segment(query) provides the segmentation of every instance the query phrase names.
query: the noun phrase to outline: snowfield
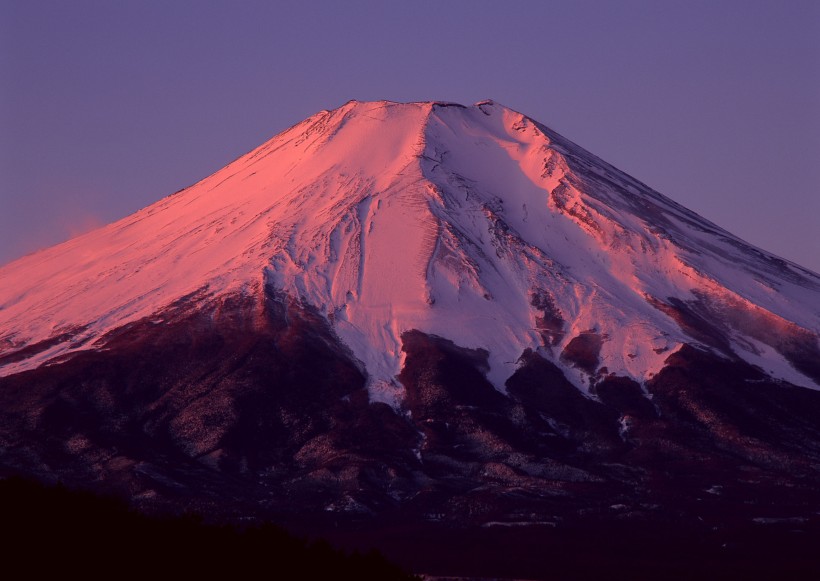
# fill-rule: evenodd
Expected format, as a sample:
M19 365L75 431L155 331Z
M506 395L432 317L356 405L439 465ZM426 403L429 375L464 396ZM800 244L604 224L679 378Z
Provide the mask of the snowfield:
M401 333L414 329L446 338L460 346L488 351L488 377L500 392L527 348L559 364L576 386L585 392L594 377L611 373L645 381L661 369L667 357L686 342L729 356L733 354L763 369L768 375L805 387L820 387L791 363L788 345L801 340L817 351L820 328L820 276L751 246L602 161L534 120L488 100L468 108L450 103L349 102L338 109L315 114L198 183L117 222L16 261L0 269L0 376L20 373L80 350L105 348L105 335L134 321L156 317L174 304L208 301L234 292L262 298L265 285L272 285L322 313L368 374L371 399L399 405L404 392L396 377L403 365ZM681 306L710 324L729 347L693 332ZM593 351L589 366L570 355L585 345Z

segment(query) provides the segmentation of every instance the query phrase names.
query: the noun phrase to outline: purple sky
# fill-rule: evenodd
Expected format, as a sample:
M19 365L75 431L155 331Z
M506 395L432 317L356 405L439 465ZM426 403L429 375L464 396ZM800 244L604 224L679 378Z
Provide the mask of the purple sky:
M450 1L364 2L149 2L0 0L0 264L123 216L200 179L294 123L319 110L338 107L348 100L447 100L469 104L489 97L539 120L628 173L752 243L820 272L820 1L777 1L515 2Z

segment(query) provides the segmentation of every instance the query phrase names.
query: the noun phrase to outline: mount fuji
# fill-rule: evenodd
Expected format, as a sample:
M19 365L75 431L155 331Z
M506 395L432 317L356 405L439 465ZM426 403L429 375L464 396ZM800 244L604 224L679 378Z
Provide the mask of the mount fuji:
M420 532L457 524L466 530L557 529L593 519L676 523L713 530L786 521L797 527L817 526L820 503L820 275L755 248L606 163L535 120L488 100L473 105L352 101L335 110L316 113L196 184L109 225L0 267L0 470L121 493L145 508L180 506L235 516L270 515L305 523L415 522Z

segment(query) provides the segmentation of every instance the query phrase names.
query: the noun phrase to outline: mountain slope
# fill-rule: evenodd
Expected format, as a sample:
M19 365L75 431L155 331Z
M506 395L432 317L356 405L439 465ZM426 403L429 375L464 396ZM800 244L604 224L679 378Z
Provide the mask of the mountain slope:
M233 517L273 516L313 533L363 536L387 548L391 527L398 527L420 545L454 566L468 557L430 544L457 526L492 546L499 527L564 531L629 521L690 530L721 547L739 531L781 522L805 532L819 525L817 483L820 454L820 277L743 242L610 166L537 122L489 101L469 107L444 103L351 103L315 114L195 185L110 225L0 268L0 474L18 473L119 492L145 508L192 508ZM535 553L520 562L537 564L496 574L542 576Z
M816 275L749 246L623 174L527 117L487 101L471 108L433 103L349 103L336 111L320 113L295 126L201 182L116 223L6 266L2 271L0 327L4 375L31 368L60 355L104 344L105 333L152 314L187 295L212 297L235 293L258 296L267 283L321 310L371 377L371 397L397 405L403 394L395 379L402 367L400 333L414 329L449 338L462 346L489 350L490 380L502 391L524 349L540 350L558 363L570 344L594 333L599 361L587 367L563 365L580 387L599 369L644 381L659 371L670 352L691 341L762 366L775 377L817 388L818 370L807 360L818 354L820 280ZM686 318L709 318L720 340L687 328Z

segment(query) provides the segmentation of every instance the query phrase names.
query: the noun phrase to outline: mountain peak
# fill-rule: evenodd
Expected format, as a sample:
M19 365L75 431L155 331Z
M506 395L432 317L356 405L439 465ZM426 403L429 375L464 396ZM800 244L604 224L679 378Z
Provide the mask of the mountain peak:
M104 348L107 334L134 321L154 319L180 301L205 302L234 294L263 298L266 286L275 288L319 312L368 373L372 399L399 405L404 394L397 377L403 366L402 334L413 329L445 338L465 348L486 351L489 381L502 393L523 352L531 351L559 364L582 391L603 376L615 374L644 382L660 370L669 356L686 343L761 365L772 376L813 388L820 379L789 346L798 343L811 358L818 349L820 278L748 245L612 167L534 120L488 100L470 107L444 102L407 103L350 101L338 109L320 112L287 130L197 184L110 225L11 264L0 270L0 339L1 375L16 373L83 350ZM694 330L697 317L710 321L710 331ZM773 326L782 332L775 340L766 332Z

